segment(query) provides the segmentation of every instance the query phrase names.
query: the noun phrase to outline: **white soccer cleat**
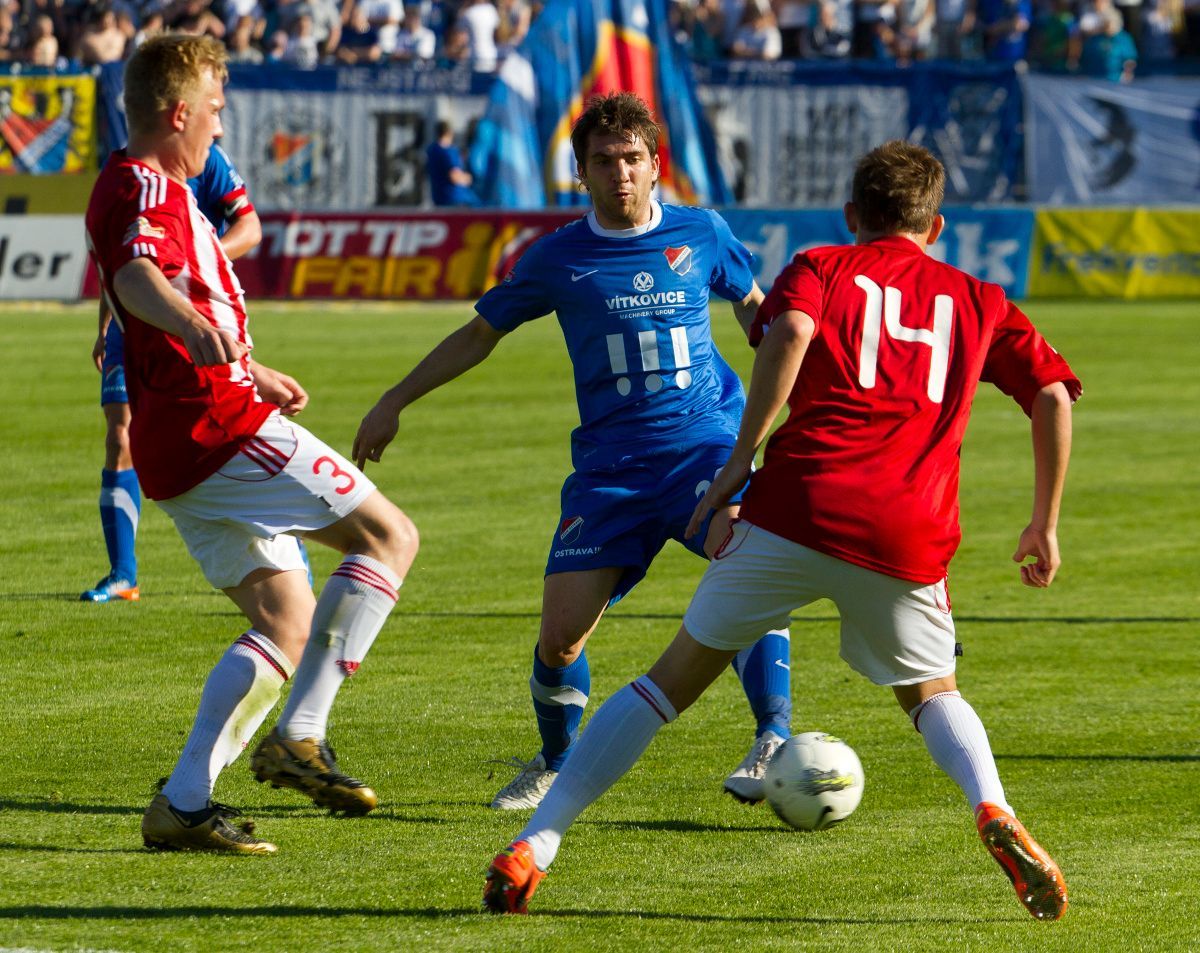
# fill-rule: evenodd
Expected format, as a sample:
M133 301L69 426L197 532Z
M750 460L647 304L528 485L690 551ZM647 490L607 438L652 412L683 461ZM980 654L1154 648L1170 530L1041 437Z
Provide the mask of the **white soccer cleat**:
M757 803L763 800L765 795L764 777L767 764L786 740L770 730L757 738L753 747L736 769L724 781L724 790L736 799L745 803Z
M536 808L543 799L557 775L557 771L547 769L544 757L539 753L527 763L515 757L509 761L500 763L519 769L517 776L508 784L499 791L491 803L490 808L500 810L514 810Z

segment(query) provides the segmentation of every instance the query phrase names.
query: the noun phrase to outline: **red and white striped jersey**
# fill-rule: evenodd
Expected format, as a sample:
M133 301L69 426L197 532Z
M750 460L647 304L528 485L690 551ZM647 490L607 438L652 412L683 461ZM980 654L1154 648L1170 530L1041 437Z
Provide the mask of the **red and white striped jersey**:
M132 420L130 434L132 453L143 491L154 500L176 496L206 479L230 459L276 408L259 397L250 370L249 356L230 366L196 367L180 339L139 319L124 306L112 285L115 274L133 259L144 258L160 269L176 292L214 325L251 347L243 291L212 226L199 209L190 190L119 150L110 156L93 189L86 216L87 240L109 304L124 333L124 357Z

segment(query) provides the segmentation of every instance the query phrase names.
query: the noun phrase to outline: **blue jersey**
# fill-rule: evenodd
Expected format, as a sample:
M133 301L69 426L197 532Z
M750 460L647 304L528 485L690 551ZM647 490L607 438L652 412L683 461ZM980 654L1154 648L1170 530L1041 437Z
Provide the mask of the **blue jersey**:
M478 300L477 312L496 329L507 332L528 321L556 311L573 366L580 425L572 434L576 469L591 469L668 446L681 447L711 440L729 441L736 435L745 401L740 381L717 351L710 332L709 291L734 302L744 299L753 288L752 255L732 234L726 222L713 210L655 204L650 224L618 233L600 228L593 213L539 240L526 252L508 277Z
M222 148L214 141L204 168L200 175L187 180L187 185L196 197L200 210L213 225L219 236L224 234L232 220L252 209L245 188L245 183Z

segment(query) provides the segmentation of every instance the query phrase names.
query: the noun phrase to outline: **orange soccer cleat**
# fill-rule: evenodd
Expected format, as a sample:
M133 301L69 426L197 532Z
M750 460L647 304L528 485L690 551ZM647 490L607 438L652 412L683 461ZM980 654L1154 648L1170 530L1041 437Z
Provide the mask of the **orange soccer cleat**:
M482 904L485 911L502 914L528 914L528 902L546 873L537 868L530 845L524 841L517 841L508 846L494 858L487 872Z
M1029 833L1018 819L994 804L983 801L976 810L976 821L980 836L988 850L1000 865L1015 887L1019 900L1035 918L1043 920L1056 920L1062 917L1068 906L1067 888L1062 874L1056 863Z

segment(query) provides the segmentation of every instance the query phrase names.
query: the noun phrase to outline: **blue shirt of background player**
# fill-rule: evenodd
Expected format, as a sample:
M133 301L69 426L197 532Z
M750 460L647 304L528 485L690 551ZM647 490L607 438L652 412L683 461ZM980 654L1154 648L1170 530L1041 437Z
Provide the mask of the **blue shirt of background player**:
M222 148L214 141L204 168L200 175L187 180L187 184L195 196L200 209L213 225L219 236L224 234L235 209L228 207L227 198L235 193L244 193L245 183Z
M427 147L426 156L432 202L438 206L478 206L481 202L471 187L454 184L450 178L450 170L465 168L460 152L456 146L444 146L435 141Z
M539 240L524 254L509 276L480 299L475 309L492 327L504 332L554 311L562 328L573 367L580 425L572 434L573 463L578 471L606 466L628 457L655 453L659 448L691 446L709 440L731 442L737 432L745 400L740 381L720 355L711 337L709 291L732 302L744 299L753 288L752 255L732 234L726 222L713 210L654 204L648 225L615 233L600 227L593 213Z

